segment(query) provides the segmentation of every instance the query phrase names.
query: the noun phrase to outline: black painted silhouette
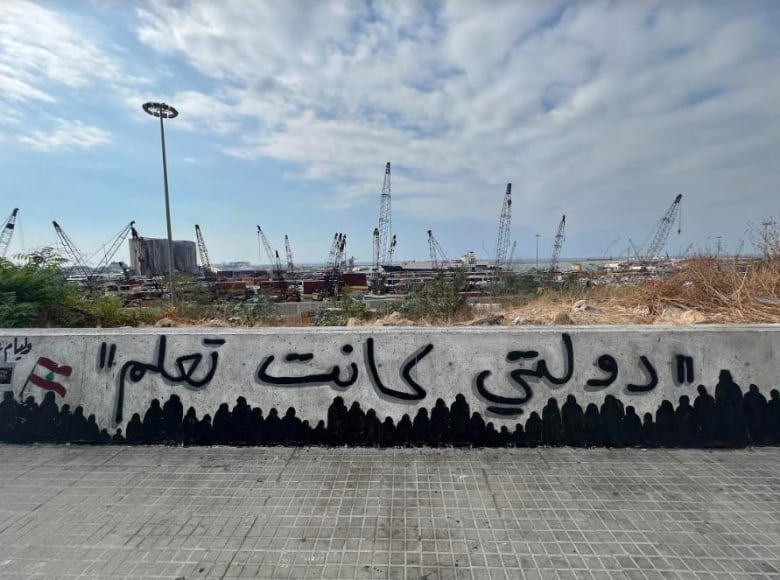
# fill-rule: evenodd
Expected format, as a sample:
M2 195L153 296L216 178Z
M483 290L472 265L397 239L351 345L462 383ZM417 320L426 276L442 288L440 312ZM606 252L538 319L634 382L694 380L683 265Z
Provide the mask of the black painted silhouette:
M600 415L602 427L603 442L608 447L617 445L620 441L620 435L621 425L624 414L622 403L609 393L605 398L600 410Z
M639 416L637 415L633 406L627 406L625 410L625 415L623 419L622 430L622 443L624 446L633 447L641 444L642 434L642 425Z
M447 442L450 419L450 411L447 407L443 399L439 398L435 401L435 405L431 412L431 441L434 446L440 446Z
M534 411L530 415L525 425L527 445L530 447L536 447L542 444L542 421L538 414Z
M719 438L718 427L718 413L715 400L708 392L704 385L699 385L697 388L698 395L694 401L694 416L697 428L697 444L704 447L709 447L716 444Z
M416 407L413 420L406 413L396 425L391 417L380 418L374 409L363 410L356 401L347 409L341 396L335 397L327 410L327 421L320 420L313 429L308 419L299 417L294 407L288 407L282 419L273 407L265 418L260 407L251 407L243 396L238 398L231 412L227 402L220 404L213 421L208 413L201 420L191 406L184 415L180 397L173 393L163 405L153 398L141 421L140 413L133 414L124 431L117 429L113 437L79 406L72 413L68 404L57 407L55 393L47 392L39 406L31 395L20 404L8 390L0 401L0 442L11 443L39 442L100 444L267 445L340 445L380 447L422 445L440 446L535 447L541 445L707 447L714 445L734 447L780 443L780 391L772 389L768 402L757 386L751 384L745 396L728 370L722 370L713 397L704 385L699 385L693 406L687 394L680 396L677 407L665 399L654 413L645 413L641 422L633 405L625 407L614 395L605 395L600 407L594 403L588 404L584 412L572 393L559 410L555 397L548 400L541 414L532 412L524 424L517 423L512 432L506 424L498 428L477 412L472 413L464 396L458 393L450 406L439 397L432 408Z
M569 394L561 410L565 443L570 446L577 446L582 444L584 433L584 412L576 400L575 395Z
M767 423L768 441L769 443L776 444L780 442L780 391L773 389L770 392L770 399L767 406L767 415L766 419Z
M721 369L715 392L715 397L721 429L727 446L732 447L741 447L747 443L747 435L744 418L743 408L743 396L740 387L734 382L730 371Z
M679 404L676 410L674 410L674 424L677 440L676 445L682 447L689 447L693 446L697 438L697 426L695 416L695 412L689 401L689 397L684 395L679 398Z
M586 408L583 420L583 444L587 446L600 446L604 444L604 440L603 431L599 409L594 403L590 403Z
M763 444L766 440L766 426L767 400L759 391L755 384L750 384L748 392L744 397L744 415L748 433L751 441L755 444Z
M227 403L222 403L215 414L213 422L213 437L216 443L221 444L227 444L230 442L231 434L231 414Z

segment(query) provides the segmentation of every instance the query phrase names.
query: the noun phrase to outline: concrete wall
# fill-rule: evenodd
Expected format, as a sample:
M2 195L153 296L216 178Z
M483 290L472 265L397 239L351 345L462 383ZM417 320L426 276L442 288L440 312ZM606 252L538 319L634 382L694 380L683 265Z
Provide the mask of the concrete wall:
M232 405L240 395L266 412L276 406L281 416L289 405L313 425L325 417L333 396L342 395L348 407L356 399L364 409L374 408L379 417L413 415L421 405L430 409L439 396L449 405L459 392L465 395L472 409L499 425L525 420L531 411L540 411L550 396L562 402L571 392L583 408L590 402L601 404L606 393L615 395L640 413L654 412L664 398L676 403L681 394L695 398L697 385L704 383L712 394L720 371L727 368L744 391L754 382L767 397L771 388L780 387L780 325L754 326L491 328L277 328L255 329L0 330L0 389L12 389L16 397L33 395L39 402L47 391L35 382L58 390L57 402L83 406L85 414L95 414L99 425L111 430L126 423L135 412L143 415L153 397L164 401L173 393L179 394L185 409L193 405L200 416L214 412L222 401Z

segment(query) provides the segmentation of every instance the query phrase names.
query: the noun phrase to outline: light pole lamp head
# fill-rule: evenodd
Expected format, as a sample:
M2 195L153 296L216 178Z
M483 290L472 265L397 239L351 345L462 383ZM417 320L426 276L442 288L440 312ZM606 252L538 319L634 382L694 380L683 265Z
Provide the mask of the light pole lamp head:
M178 112L174 107L162 102L147 102L142 105L142 107L146 113L152 116L168 119L174 118L178 116Z

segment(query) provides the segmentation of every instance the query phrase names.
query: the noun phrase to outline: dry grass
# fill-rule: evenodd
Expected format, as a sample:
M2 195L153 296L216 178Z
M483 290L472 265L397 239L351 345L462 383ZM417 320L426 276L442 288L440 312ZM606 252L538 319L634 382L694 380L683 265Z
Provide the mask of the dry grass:
M680 272L651 286L600 286L585 288L572 293L551 291L539 297L509 305L495 305L486 309L489 313L503 316L502 324L551 325L555 324L610 325L733 323L780 323L780 259L737 262L716 260L707 256L689 260ZM486 313L484 309L472 313L471 321L484 317Z
M349 319L348 326L456 326L469 325L484 318L499 315L501 325L521 324L526 325L621 325L731 323L780 323L780 258L738 262L716 260L710 257L700 257L688 261L680 272L651 286L595 286L569 291L551 290L531 299L518 298L510 302L474 307L451 318L433 320L409 318L395 312L374 320ZM263 323L223 319L209 312L210 318L201 318L180 310L170 310L164 313L163 326L239 326L273 324L288 326L313 326L313 316L285 318Z
M713 322L780 322L780 259L744 262L718 261L712 258L700 257L689 261L685 270L647 290L647 300L652 312L657 312L669 305L703 312Z

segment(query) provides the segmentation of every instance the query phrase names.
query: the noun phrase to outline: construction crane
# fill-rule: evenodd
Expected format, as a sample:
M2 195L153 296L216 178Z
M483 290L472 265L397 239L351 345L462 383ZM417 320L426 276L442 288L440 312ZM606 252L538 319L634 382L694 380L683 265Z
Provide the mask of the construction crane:
M201 268L204 279L209 280L214 280L214 273L210 263L210 261L206 245L200 228L196 223L195 227L197 246L201 261Z
M373 259L372 264L371 291L378 294L381 290L380 285L380 237L379 228L374 228L372 236Z
M338 232L335 236L329 252L328 259L325 266L325 283L328 296L337 297L339 292L339 285L341 269L345 254L346 244L346 235Z
M76 269L84 278L86 285L91 289L95 287L97 279L105 273L111 260L132 230L135 234L134 226L135 221L132 221L110 240L107 245L108 249L104 251L103 257L94 269L90 269L85 260L82 254L75 245L65 233L57 222L53 220L52 224L64 248L74 265Z
M449 263L449 259L443 248L433 234L431 229L427 230L429 250L433 270L440 271L444 270Z
M384 264L388 263L388 259L391 252L389 245L392 233L391 216L391 163L387 161L386 165L383 185L380 197L380 206L379 221L378 225L379 233L380 263Z
M515 252L517 245L517 241L513 241L512 245L507 262L508 267L511 269L513 263Z
M643 256L645 261L649 261L657 258L665 245L673 225L675 219L679 214L680 203L682 198L682 194L678 194L669 208L662 218L646 251ZM681 234L681 218L678 218L678 226L677 233Z
M500 216L496 248L496 257L494 267L497 272L506 266L506 261L510 238L511 216L511 183L507 183L506 190L504 197Z
M13 235L15 227L15 224L18 212L18 208L14 208L4 226L2 232L0 232L0 258L5 257Z
M634 243L630 237L628 240L630 246L631 252L632 250L637 261L642 261L642 258L640 250Z
M284 283L284 276L282 267L278 252L273 249L261 228L258 224L257 226L258 239L260 247L264 249L273 270L274 279L280 283ZM260 254L262 262L262 251Z
M121 268L126 281L129 282L133 281L132 280L132 273L127 264L121 261L119 262L120 268Z
M394 234L393 234L389 249L387 262L385 262L389 265L392 265L394 256L395 249L397 241L396 235Z
M65 251L73 264L75 269L81 274L88 286L92 285L93 276L92 272L85 262L82 254L65 233L57 222L53 220L52 224L63 246Z
M287 264L287 270L289 274L294 271L293 255L292 252L291 247L288 236L286 233L284 237L285 243L286 258Z
M550 262L550 267L549 269L550 273L555 273L557 270L562 247L565 240L565 234L566 216L563 215L558 227L554 240L554 244Z

